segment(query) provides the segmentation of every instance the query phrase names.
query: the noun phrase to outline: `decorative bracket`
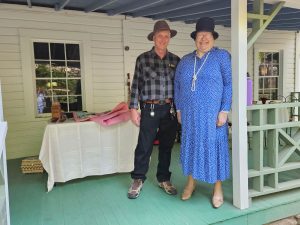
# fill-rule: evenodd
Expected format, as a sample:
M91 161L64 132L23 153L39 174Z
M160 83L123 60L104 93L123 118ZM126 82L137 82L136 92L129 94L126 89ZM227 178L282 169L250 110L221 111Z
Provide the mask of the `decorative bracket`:
M247 50L248 49L249 49L263 32L271 22L281 9L285 3L285 2L282 1L274 5L274 7L270 10L270 14L268 15L264 15L264 0L254 0L253 5L253 9L254 13L249 13L247 14L247 18L253 20L253 26L252 31L248 36Z

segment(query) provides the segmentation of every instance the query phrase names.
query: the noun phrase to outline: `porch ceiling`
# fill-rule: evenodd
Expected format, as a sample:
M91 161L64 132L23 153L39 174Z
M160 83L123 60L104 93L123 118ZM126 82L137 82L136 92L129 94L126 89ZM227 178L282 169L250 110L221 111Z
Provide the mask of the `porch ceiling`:
M57 11L66 9L71 10L83 11L87 13L94 12L101 12L111 16L116 15L126 15L134 17L147 17L155 20L160 19L166 19L172 21L181 21L187 23L195 23L198 18L205 16L213 17L215 20L217 25L230 26L231 24L231 0L147 0L65 0L0 0L0 3L4 3L26 5L29 7L40 6L53 8ZM286 0L283 9L276 15L274 19L267 28L271 30L300 30L300 5L299 0ZM274 0L265 0L265 14L268 14L273 5L280 1ZM253 5L252 7L253 0L248 0L248 12L252 12ZM247 25L251 28L251 22Z

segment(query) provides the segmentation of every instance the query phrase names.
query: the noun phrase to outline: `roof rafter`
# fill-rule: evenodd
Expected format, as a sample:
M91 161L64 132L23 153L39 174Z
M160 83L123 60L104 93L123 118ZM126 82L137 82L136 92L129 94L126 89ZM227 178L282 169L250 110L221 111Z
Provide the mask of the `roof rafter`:
M276 18L276 21L284 19L290 19L292 17L300 18L300 12L296 12L294 13L281 14L277 14L275 18Z
M170 21L180 21L185 20L183 21L192 20L196 20L200 18L201 17L212 17L216 15L216 11L218 14L218 16L226 16L231 15L231 10L229 9L219 9L221 10L216 10L212 12L199 12L196 14L191 15L187 15L179 17L171 18Z
M27 0L27 4L29 8L32 8L32 4L31 0Z
M111 16L122 13L127 12L129 12L141 9L146 8L150 6L150 7L157 4L162 2L166 0L139 0L131 4L128 4L112 10L108 10L107 14Z
M113 3L119 1L117 0L106 0L102 1L98 2L100 1L93 2L95 3L89 6L84 9L85 12L91 12L102 8Z
M291 26L289 27L290 26L285 27L279 26L280 27L274 26L276 27L272 26L270 26L269 25L268 30L284 30L286 31L288 27L288 30L291 31L298 31L300 30L300 26L296 26L295 28L295 26Z
M172 4L168 3L164 5L158 7L154 7L148 8L132 14L133 17L138 17L143 16L154 15L162 13L170 12L171 11L178 10L186 8L193 6L201 5L210 2L214 0L201 0L203 1L195 0L186 0L184 1L176 1L173 3Z
M300 18L296 18L298 19L288 20L281 21L275 22L273 21L269 24L272 25L280 26L291 25L300 25Z
M282 19L282 18L274 20L271 22L276 22L277 23L283 21L284 21L299 20L300 18L300 17L296 17L292 16L291 17L285 18Z
M173 18L187 16L198 14L199 14L200 9L196 7L190 7L183 10L177 11L178 10L167 13L164 13L156 15L152 18L156 19ZM226 0L227 1L221 1L218 5L218 7L216 7L216 2L211 3L203 4L201 9L203 10L202 13L209 12L213 12L217 10L229 9L231 8L230 3L230 2Z
M55 10L58 11L63 9L71 0L60 0L59 2L55 4Z

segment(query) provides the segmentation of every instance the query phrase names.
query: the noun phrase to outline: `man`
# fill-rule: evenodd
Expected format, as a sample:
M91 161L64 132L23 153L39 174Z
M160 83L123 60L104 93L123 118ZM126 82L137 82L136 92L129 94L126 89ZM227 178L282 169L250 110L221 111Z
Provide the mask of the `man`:
M160 186L167 194L176 195L177 191L170 181L171 173L169 169L171 158L171 150L173 146L176 134L177 122L173 104L174 80L175 70L180 58L167 50L170 39L176 35L178 31L171 30L168 24L164 21L157 21L154 26L153 32L148 35L148 40L154 41L154 47L149 51L143 53L137 58L131 91L131 99L130 104L131 114L131 118L134 124L140 127L138 142L135 152L134 169L131 173L133 181L128 192L128 198L133 199L138 197L144 183L149 166L150 157L152 152L153 142L159 128L159 148L157 172L156 176ZM141 114L137 111L139 101L140 103Z

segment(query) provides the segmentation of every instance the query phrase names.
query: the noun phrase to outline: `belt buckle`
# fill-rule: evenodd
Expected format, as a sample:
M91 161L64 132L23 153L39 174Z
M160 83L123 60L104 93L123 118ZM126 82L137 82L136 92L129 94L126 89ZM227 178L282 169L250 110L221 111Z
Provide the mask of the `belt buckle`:
M160 105L164 105L166 103L165 100L159 100L158 103Z

